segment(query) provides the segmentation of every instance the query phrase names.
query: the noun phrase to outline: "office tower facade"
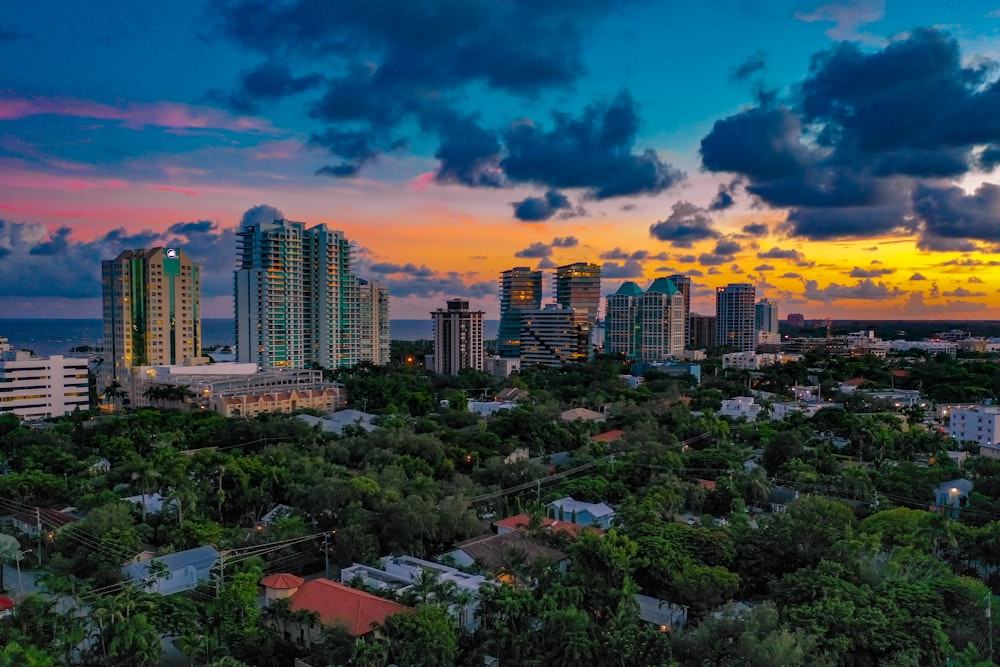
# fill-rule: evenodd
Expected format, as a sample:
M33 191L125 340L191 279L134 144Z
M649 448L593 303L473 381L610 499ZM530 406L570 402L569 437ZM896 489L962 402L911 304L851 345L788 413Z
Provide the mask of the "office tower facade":
M500 357L511 358L520 358L521 313L540 309L542 297L542 273L527 267L516 267L501 273L500 290L500 321L498 333L498 353Z
M97 388L99 393L114 382L124 383L129 377L130 369L137 366L182 364L201 356L200 269L182 249L156 247L149 249L126 250L113 259L102 261L102 281L104 356Z
M621 354L630 359L646 361L659 361L681 355L685 346L684 328L685 324L683 295L671 280L659 277L644 293L634 282L627 282L614 294L607 297L605 320L605 351L614 354Z
M702 349L714 347L716 338L716 318L712 316L703 315L695 313L691 313L688 318L689 326L689 349Z
M556 304L542 309L521 312L520 350L522 367L529 364L537 364L556 366L572 362L584 362L592 358L590 313L584 308L565 309Z
M597 321L601 294L601 265L583 262L578 262L555 268L554 289L556 304L565 309L584 309L587 313L589 321L592 327Z
M752 284L742 283L734 283L716 289L716 347L728 348L734 351L752 351L755 347L754 324L755 320L755 288Z
M378 365L389 364L391 352L389 294L387 287L383 283L357 278L358 300L358 331L356 343L358 362L368 362Z
M767 343L775 343L780 342L778 327L779 317L778 304L767 299L761 299L755 306L755 338L756 342Z
M468 300L452 299L447 302L446 308L431 312L434 338L434 355L431 370L439 374L456 375L463 369L470 368L480 371L484 369L484 311L472 311Z
M0 414L14 414L26 420L39 419L61 416L77 410L86 410L89 406L89 390L88 359L68 357L57 355L41 358L26 350L12 350L6 338L0 337Z
M668 277L682 295L683 301L683 310L684 332L685 347L691 347L691 335L689 318L690 312L691 294L693 287L690 277L680 274L675 274Z
M238 233L238 267L234 274L237 357L241 363L253 363L262 368L307 368L314 364L327 368L353 365L356 361L356 339L358 321L357 284L352 273L353 257L352 248L342 232L334 231L321 224L307 230L304 223L285 220L247 224Z

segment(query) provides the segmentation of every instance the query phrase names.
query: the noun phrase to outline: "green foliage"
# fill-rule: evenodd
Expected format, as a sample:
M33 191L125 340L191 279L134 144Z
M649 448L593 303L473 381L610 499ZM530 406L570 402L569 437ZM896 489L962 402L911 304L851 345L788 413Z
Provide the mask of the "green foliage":
M397 614L386 618L383 630L393 660L402 665L411 665L425 667L450 667L454 665L458 647L458 639L457 630L452 619L443 608L435 605L420 606L413 614Z

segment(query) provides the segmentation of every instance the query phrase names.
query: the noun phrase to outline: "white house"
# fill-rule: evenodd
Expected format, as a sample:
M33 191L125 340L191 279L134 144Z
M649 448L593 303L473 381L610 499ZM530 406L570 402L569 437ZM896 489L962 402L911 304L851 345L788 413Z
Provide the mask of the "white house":
M755 403L755 398L747 396L738 396L731 399L723 400L719 414L720 416L734 418L744 418L751 422L756 421L762 407L761 405Z
M212 568L218 563L219 553L212 546L203 546L127 565L121 569L125 578L136 583L147 592L154 592L165 595L191 590L201 582L209 580Z

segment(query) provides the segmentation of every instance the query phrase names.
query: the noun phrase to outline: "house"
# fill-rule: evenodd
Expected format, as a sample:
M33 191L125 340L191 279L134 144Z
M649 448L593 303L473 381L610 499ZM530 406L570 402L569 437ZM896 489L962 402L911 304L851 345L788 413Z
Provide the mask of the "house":
M273 600L282 597L290 599L290 612L305 611L317 614L318 622L299 623L294 621L283 621L283 633L285 638L307 648L311 647L311 642L319 639L324 625L329 627L340 626L354 637L374 636L377 632L377 626L384 624L388 617L402 613L412 613L412 608L324 578L306 581L295 587L288 586L302 580L297 577L271 576L260 580L265 589L265 599ZM270 589L269 585L276 585L282 588Z
M682 629L686 626L688 607L684 605L676 604L669 601L635 593L635 599L639 608L639 619L655 626L662 632L669 632Z
M567 410L561 413L560 417L562 421L605 421L606 416L602 413L580 407Z
M602 532L598 526L587 526L571 523L567 521L559 521L549 517L543 517L541 529L549 531L565 533L574 538L578 536L583 530L591 530ZM496 521L492 524L498 535L509 533L518 530L525 530L529 528L531 519L528 514L524 513Z
M546 516L563 521L568 521L575 524L585 526L596 525L604 530L610 528L615 515L614 509L603 503L589 503L575 500L571 497L566 497L549 503L546 507Z
M590 442L599 442L608 443L617 441L624 436L624 431L620 429L614 429L590 437Z
M797 490L782 486L776 486L771 488L766 502L770 507L770 511L774 513L782 513L786 511L788 506L798 498L799 494Z
M510 401L515 402L523 400L527 398L530 393L526 390L514 387L508 387L500 390L495 397L497 401L503 402Z
M942 482L935 490L935 504L932 510L941 514L957 517L960 509L968 504L969 496L973 488L973 482L963 478Z
M844 381L839 388L840 392L847 394L853 393L860 387L866 383L865 378L854 378Z
M482 572L497 574L499 580L513 580L515 576L511 571L515 565L528 568L543 561L554 563L562 573L568 569L569 557L565 552L545 545L532 539L523 531L516 530L507 533L474 538L457 544L456 548L440 557L455 563L460 567L478 567Z
M173 505L173 501L167 499L158 493L152 493L150 494L143 494L126 497L122 499L151 515L159 514L167 507Z
M146 591L167 595L194 589L199 583L209 580L213 569L219 559L219 553L212 546L203 546L130 564L121 569L125 578L138 584Z
M14 514L12 518L12 526L15 530L28 536L37 537L40 533L57 532L77 519L64 511L45 508L33 508L25 512Z
M720 408L719 415L723 417L736 418L744 418L751 422L756 421L763 406L755 403L754 397L744 396L738 396L731 399L723 400Z
M287 517L292 516L295 512L294 508L283 504L278 504L261 517L257 524L259 526L267 528L272 526L277 520Z
M367 432L375 431L378 427L373 422L376 415L352 409L345 409L330 414L323 418L303 414L295 416L299 420L313 426L318 425L324 432L339 435L343 435L345 429L349 426L360 428Z
M267 576L261 579L260 583L265 589L265 607L275 600L288 598L303 585L305 581L303 578L287 573L279 573Z
M110 472L112 465L110 461L106 458L100 458L91 464L88 469L89 474L94 475L94 476Z
M467 408L469 412L480 416L487 417L493 416L498 412L504 410L512 410L518 407L516 402L508 401L467 401Z

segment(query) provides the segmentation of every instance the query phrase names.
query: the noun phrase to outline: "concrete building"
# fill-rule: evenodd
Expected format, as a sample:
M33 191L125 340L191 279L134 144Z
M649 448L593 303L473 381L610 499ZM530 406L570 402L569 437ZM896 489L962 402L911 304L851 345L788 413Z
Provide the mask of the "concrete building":
M987 446L1000 444L1000 406L978 406L970 408L956 408L951 410L948 431L950 437L954 438L959 442L974 442L982 446Z
M755 346L754 326L755 322L755 286L747 283L734 283L716 289L716 330L715 345L721 348L725 347L739 351L753 350Z
M26 420L43 419L64 415L77 410L89 409L88 359L56 355L46 358L34 357L30 351L12 351L5 338L0 338L0 414L14 414Z
M541 309L542 289L542 273L526 267L516 267L501 273L500 288L500 321L498 333L498 355L504 358L520 358L521 312Z
M586 311L591 328L597 322L601 293L601 265L584 262L578 262L555 268L554 287L556 304L565 309L582 309Z
M605 324L605 350L614 354L624 354L627 358L639 361L658 361L681 356L685 347L684 327L686 320L683 314L684 304L683 294L671 280L664 278L654 280L647 290L643 291L633 282L625 282L616 293L607 297Z
M754 306L754 323L755 341L762 343L780 343L778 303L766 299L762 299Z
M522 312L521 317L520 349L522 365L538 364L556 366L572 362L584 362L592 357L591 338L591 326L588 312L583 309L565 309L554 304L543 309Z
M689 349L700 349L711 348L715 346L716 328L716 318L713 316L691 313L688 317L688 326L689 336L687 345Z
M470 368L480 371L484 369L484 312L470 310L469 300L453 299L447 302L447 308L431 312L434 332L434 355L429 365L434 372L441 374L456 375L463 369Z
M691 313L690 309L691 297L693 286L691 278L682 274L675 274L667 277L677 288L683 298L684 344L685 348L689 347L691 339L690 322L689 317Z
M390 305L388 288L383 283L357 278L358 306L358 330L356 338L356 363L368 362L378 365L388 364L391 358Z
M182 249L155 247L150 249L126 250L113 259L102 261L102 282L104 359L98 380L98 393L116 381L121 382L128 376L130 367L187 363L201 356L200 269Z
M303 369L315 363L326 369L354 365L358 359L358 333L359 323L358 284L352 272L353 249L341 231L331 230L322 224L307 229L304 223L285 220L246 224L238 231L238 266L235 275L237 357L240 362L257 364L262 369L281 368Z

